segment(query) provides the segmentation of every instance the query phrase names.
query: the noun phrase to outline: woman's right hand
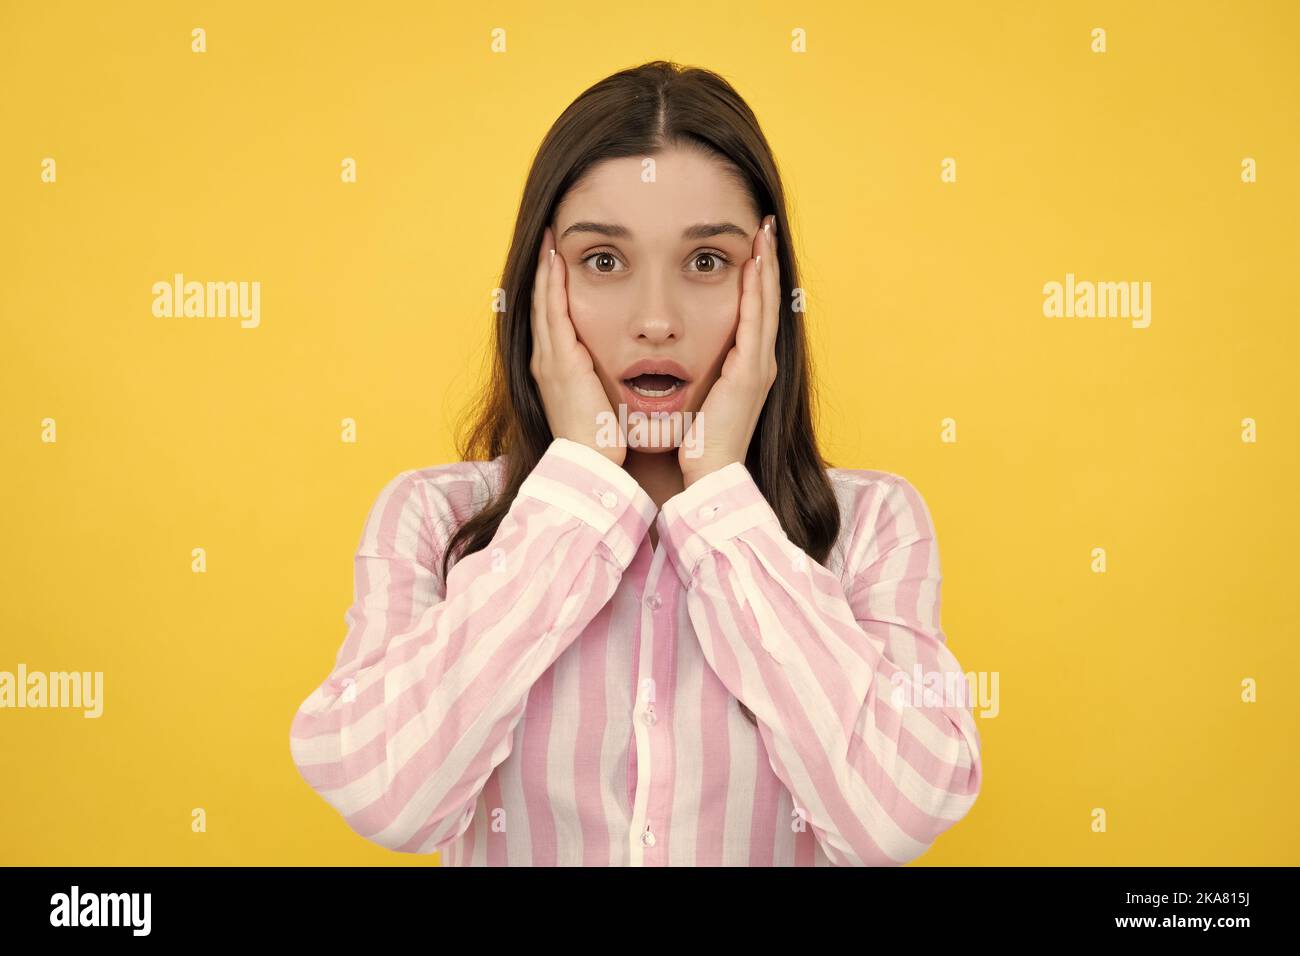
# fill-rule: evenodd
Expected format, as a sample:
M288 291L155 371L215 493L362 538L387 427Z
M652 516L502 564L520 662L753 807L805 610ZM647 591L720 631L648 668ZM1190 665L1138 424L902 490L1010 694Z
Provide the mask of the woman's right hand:
M551 254L554 243L550 226L545 230L539 253L532 298L532 352L530 370L538 385L552 437L564 438L590 446L621 467L625 459L626 443L616 423L614 431L620 438L611 448L597 442L605 413L617 422L608 398L596 373L591 355L577 337L568 309L565 262L558 252Z

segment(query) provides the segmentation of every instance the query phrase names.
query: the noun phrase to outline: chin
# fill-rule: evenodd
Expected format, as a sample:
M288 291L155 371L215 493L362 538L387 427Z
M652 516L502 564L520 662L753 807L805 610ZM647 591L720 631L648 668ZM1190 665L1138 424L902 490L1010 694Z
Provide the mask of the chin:
M678 447L674 445L662 446L653 445L645 447L639 447L629 444L627 449L629 453L633 452L650 455L661 454L677 453Z

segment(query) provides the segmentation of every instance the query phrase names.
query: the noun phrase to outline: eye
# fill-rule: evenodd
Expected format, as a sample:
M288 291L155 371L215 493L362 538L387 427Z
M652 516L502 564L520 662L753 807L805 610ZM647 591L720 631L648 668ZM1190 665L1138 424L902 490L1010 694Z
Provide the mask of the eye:
M599 250L585 257L580 262L587 263L594 259L600 264L593 270L601 274L610 274L616 271L612 266L618 263L618 259L613 253L603 250Z
M702 260L715 260L715 263L707 268L699 268L692 270L705 274L719 274L732 264L730 258L718 251L704 251L696 254L692 257L692 263L697 264Z
M731 258L719 251L710 250L696 253L690 261L695 268L688 270L707 275L719 274L732 265ZM585 264L595 264L588 267L598 274L613 274L622 270L615 268L621 263L616 255L606 250L598 250L579 260Z

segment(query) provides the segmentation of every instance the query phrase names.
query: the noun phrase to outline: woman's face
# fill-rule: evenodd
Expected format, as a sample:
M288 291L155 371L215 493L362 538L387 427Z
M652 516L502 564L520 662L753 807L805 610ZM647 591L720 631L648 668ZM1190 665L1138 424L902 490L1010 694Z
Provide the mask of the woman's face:
M628 412L663 407L682 412L698 413L732 346L739 317L742 266L751 257L760 219L746 190L725 173L719 161L693 151L673 148L647 157L612 158L597 165L560 200L552 225L557 251L566 266L569 310L577 337L592 355L595 370L616 415L624 404ZM671 398L640 400L624 383L625 374L642 359L675 361L685 373L686 384ZM644 451L669 451L674 443L661 440Z

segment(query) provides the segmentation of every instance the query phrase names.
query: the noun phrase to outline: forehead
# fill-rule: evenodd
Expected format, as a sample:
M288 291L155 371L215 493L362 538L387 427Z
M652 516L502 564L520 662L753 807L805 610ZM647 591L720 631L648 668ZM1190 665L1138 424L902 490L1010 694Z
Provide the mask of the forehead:
M555 224L561 234L568 225L579 220L621 224L631 230L634 239L670 234L679 237L682 227L703 221L731 221L754 230L758 220L750 196L719 159L688 150L671 149L648 156L619 157L598 163L568 192L556 209Z

